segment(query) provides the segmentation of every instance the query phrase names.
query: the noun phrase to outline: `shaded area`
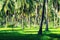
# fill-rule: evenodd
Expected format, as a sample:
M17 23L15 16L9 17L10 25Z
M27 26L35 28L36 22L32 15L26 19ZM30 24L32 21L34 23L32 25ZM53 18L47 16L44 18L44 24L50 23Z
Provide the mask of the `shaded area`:
M40 36L39 38L37 34L23 34L16 32L18 31L14 31L6 32L8 31L3 32L5 31L0 31L0 40L40 40Z
M25 34L19 33L16 31L6 31L2 30L4 31L0 31L0 40L59 40L60 38L60 34L51 34L53 33L46 34L49 32L44 32L42 36L35 34Z
M60 40L60 34L56 34L50 33L52 34L48 34L46 35L51 37L51 39Z

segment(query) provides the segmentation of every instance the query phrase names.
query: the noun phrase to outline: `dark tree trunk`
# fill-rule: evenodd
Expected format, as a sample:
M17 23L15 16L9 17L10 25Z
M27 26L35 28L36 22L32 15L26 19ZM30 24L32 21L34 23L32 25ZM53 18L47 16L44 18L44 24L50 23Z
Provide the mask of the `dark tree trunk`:
M38 33L38 35L42 35L42 26L44 18L44 14L45 4L45 0L44 0L43 5L42 15L41 20L40 27Z

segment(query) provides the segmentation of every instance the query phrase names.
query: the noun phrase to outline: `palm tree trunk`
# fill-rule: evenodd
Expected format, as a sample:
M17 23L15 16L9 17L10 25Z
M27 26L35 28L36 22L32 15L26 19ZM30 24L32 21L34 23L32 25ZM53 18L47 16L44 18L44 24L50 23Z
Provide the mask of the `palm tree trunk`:
M29 14L29 29L30 27L30 12Z
M8 22L7 23L8 19L8 15L6 18L6 27L4 28L7 28L8 24L7 26Z
M46 29L44 30L48 31L48 20L46 18Z
M48 14L47 15L48 8L47 10L48 6L48 0L46 0L46 5L45 3L46 7L46 31L48 31L48 16L47 18Z
M24 29L23 22L23 13L22 16L22 29Z
M36 14L35 18L34 27L36 27L37 23L37 15L38 17L37 12L37 6L36 4L35 14Z
M58 14L57 16L56 23L59 21L58 20ZM58 10L56 8L56 15L58 12ZM57 28L58 26L58 25L57 23L56 26Z
M55 26L55 12L54 14L54 28Z
M54 14L54 24L53 24L55 29L56 26L56 16L55 18L56 14L55 16L56 12L52 4L52 9L55 13Z
M60 17L59 19L59 28L60 26Z
M44 11L45 7L45 0L44 0L43 5L42 15L41 20L40 27L38 33L38 35L42 35L42 26L44 18L44 13L45 9Z

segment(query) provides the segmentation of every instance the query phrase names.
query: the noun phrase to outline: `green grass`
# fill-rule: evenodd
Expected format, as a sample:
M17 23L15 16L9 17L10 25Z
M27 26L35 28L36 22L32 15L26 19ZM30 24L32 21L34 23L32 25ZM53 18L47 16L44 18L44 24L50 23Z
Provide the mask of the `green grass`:
M20 32L20 33L16 31L9 31L11 32L4 30L6 31L0 31L0 40L56 40L60 39L60 34L54 34L49 31L50 32L44 32L42 36L40 36L36 34L23 34L21 33L22 29ZM45 34L48 33L50 34ZM28 31L27 33L29 33ZM33 33L32 31L31 33Z
M0 40L60 40L60 28L54 29L56 28L52 29L48 29L50 30L48 32L44 31L44 28L43 31L43 35L41 36L37 35L38 31L39 30L33 29L23 29L25 30L18 28L12 28L14 29L10 28L0 28Z
M0 40L60 40L60 28L58 27L59 28L54 28L52 23L50 23L49 26L49 31L47 31L46 33L45 28L47 26L43 25L43 35L38 35L39 25L35 27L31 26L31 28L26 27L25 26L23 30L21 27L17 28L0 28Z

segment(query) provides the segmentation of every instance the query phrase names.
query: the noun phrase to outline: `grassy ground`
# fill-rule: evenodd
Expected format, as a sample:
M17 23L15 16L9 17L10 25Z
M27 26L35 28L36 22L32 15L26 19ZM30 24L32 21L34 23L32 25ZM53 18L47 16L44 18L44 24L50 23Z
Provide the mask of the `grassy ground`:
M12 28L14 29L10 28L0 28L0 40L60 40L60 28L53 29L49 29L49 31L47 32L45 32L43 28L43 35L42 36L38 35L37 36L38 30L36 29L23 29L25 30L18 28Z

